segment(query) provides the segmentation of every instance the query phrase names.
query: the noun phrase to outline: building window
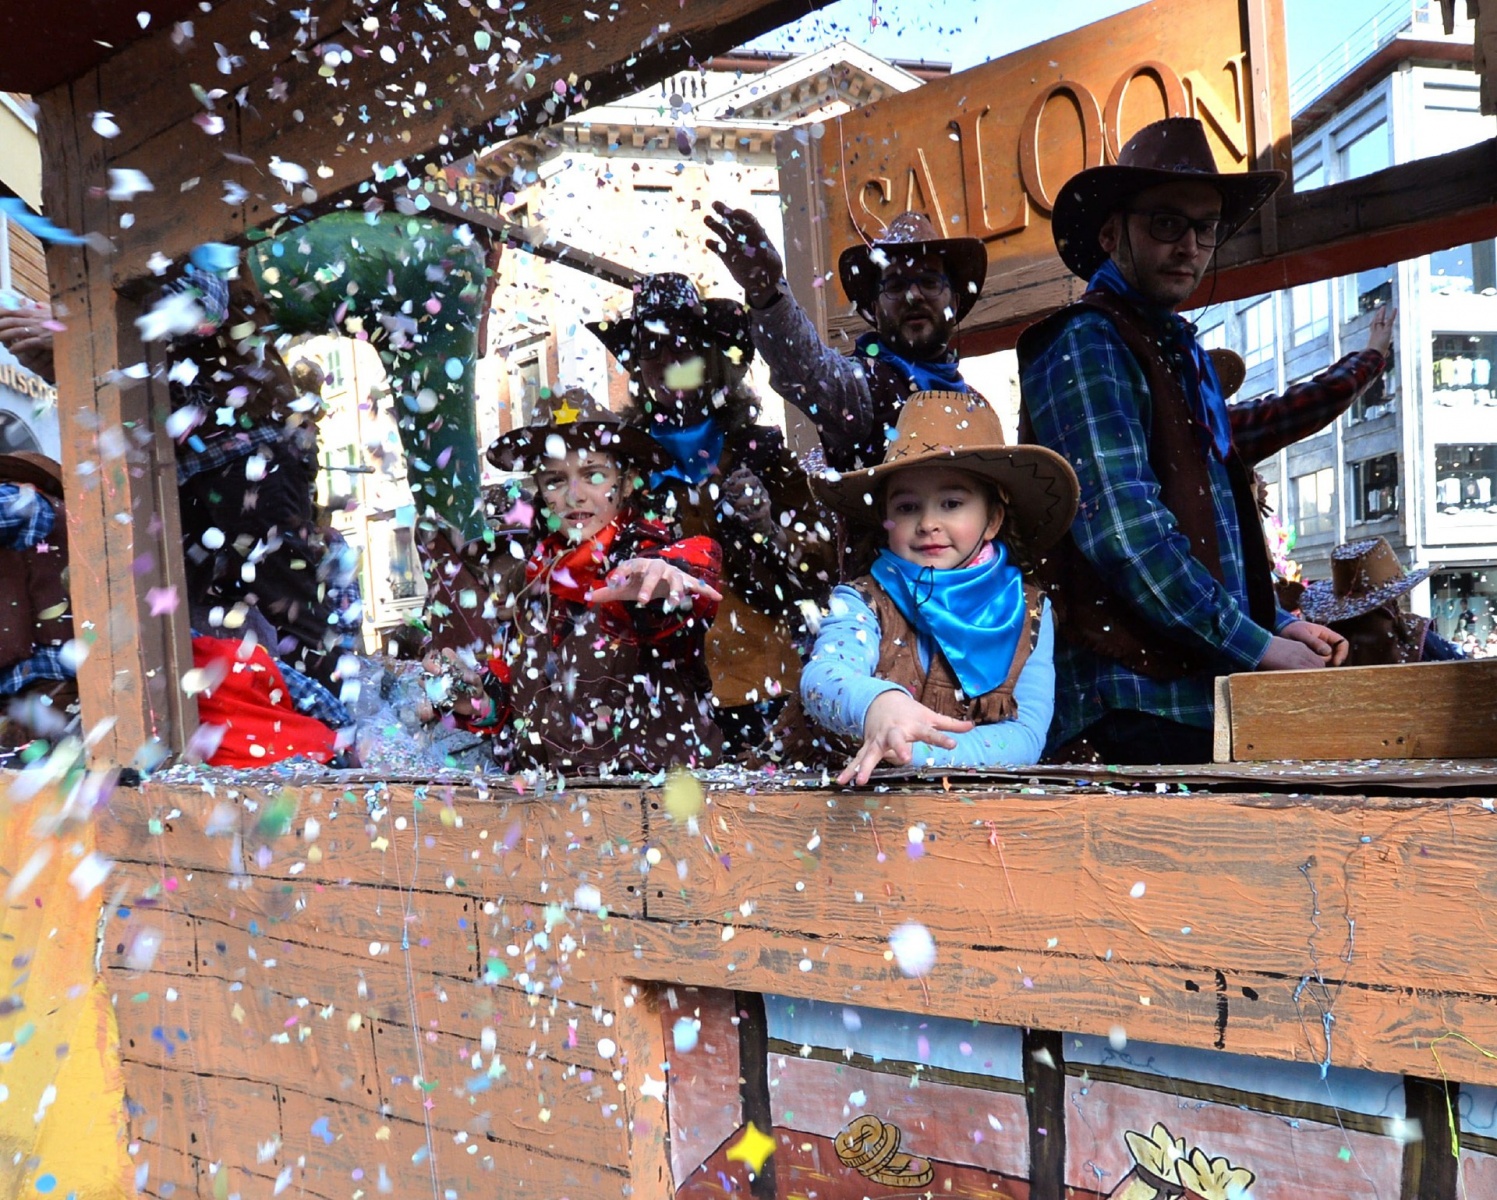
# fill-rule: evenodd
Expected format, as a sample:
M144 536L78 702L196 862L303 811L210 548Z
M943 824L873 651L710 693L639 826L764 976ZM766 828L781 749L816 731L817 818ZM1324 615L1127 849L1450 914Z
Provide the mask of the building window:
M1325 166L1323 162L1317 162L1312 165L1308 164L1301 164L1297 160L1295 164L1294 191L1298 193L1320 188L1325 186L1327 182Z
M337 346L333 346L326 353L324 363L325 375L324 388L334 392L343 390L346 385L346 377L343 350Z
M1341 179L1348 180L1358 178L1391 166L1391 158L1388 126L1385 121L1380 121L1363 132L1341 144L1339 151Z
M1435 445L1436 504L1441 513L1452 514L1464 511L1497 511L1494 496L1497 492L1497 444L1476 445Z
M1353 520L1360 523L1379 521L1397 514L1399 502L1397 455L1383 455L1350 464Z
M1226 326L1224 320L1207 328L1198 330L1197 337L1198 342L1203 349L1227 349Z
M1273 302L1270 298L1264 298L1242 311L1244 356L1245 365L1249 370L1271 360L1275 339Z
M1330 290L1328 282L1324 280L1298 286L1291 290L1290 303L1292 322L1292 345L1299 346L1327 335L1329 331L1330 301Z
M671 210L673 191L670 186L636 184L633 189L639 230L637 244L648 258L664 255L668 246L679 240L679 236L675 230Z
M1277 516L1281 514L1280 499L1280 486L1278 481L1264 481L1262 487L1263 501L1269 512Z
M390 532L389 561L389 594L393 600L415 598L421 594L422 575L412 528L396 526Z
M1438 334L1433 337L1432 354L1433 399L1441 406L1459 407L1477 404L1489 405L1497 402L1494 398L1493 361L1497 356L1497 334Z
M1297 534L1301 538L1334 532L1335 471L1330 467L1291 478L1294 507L1294 523Z
M1391 348L1385 358L1384 371L1372 380L1353 404L1348 414L1347 423L1351 424L1378 419L1392 413L1395 408L1394 398L1396 374L1395 360L1396 348Z
M1428 282L1430 291L1435 294L1486 294L1497 288L1497 244L1489 240L1432 253L1429 257Z
M536 405L545 383L540 354L534 353L514 364L511 387L513 427L518 428L531 423L535 416Z

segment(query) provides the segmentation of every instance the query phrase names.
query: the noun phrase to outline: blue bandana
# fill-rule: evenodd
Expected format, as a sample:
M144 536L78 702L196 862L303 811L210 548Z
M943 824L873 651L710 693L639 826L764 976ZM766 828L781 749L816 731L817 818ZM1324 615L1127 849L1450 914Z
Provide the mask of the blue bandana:
M914 390L967 392L971 389L961 376L958 364L954 358L935 361L916 361L902 357L891 350L882 342L878 333L870 332L859 337L856 343L856 353L864 358L888 364L903 378L914 384Z
M977 566L946 570L918 566L883 548L871 570L872 575L918 632L931 638L947 660L965 695L973 700L1001 686L1010 673L1026 614L1022 575L1010 559L1002 542L993 542L994 558Z
M694 486L703 482L718 465L725 445L725 431L714 418L710 417L699 423L685 427L656 423L649 427L650 436L670 453L673 461L671 466L651 475L651 486L656 487L664 478L677 478Z
M1184 372L1185 391L1196 419L1208 430L1218 458L1226 460L1232 452L1232 436L1225 398L1213 362L1196 337L1196 327L1173 312L1165 311L1164 316L1168 348L1174 350L1193 363L1195 369ZM1148 312L1159 313L1161 308L1146 298L1126 280L1110 257L1089 281L1089 288L1121 296Z

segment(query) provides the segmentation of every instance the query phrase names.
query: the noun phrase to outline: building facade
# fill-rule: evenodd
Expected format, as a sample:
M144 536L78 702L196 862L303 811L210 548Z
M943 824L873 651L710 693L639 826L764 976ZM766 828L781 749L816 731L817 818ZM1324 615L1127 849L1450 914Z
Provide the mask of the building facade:
M1410 596L1415 610L1434 616L1441 633L1452 637L1468 611L1481 638L1497 624L1497 381L1492 370L1497 351L1497 266L1490 240L1335 279L1207 308L1196 314L1204 344L1236 349L1248 367L1240 398L1275 392L1320 372L1344 354L1365 347L1372 311L1384 304L1397 308L1392 361L1382 378L1332 427L1257 465L1274 511L1295 537L1294 557L1307 580L1329 578L1331 550L1341 542L1383 535L1408 568L1430 568L1431 577ZM1309 76L1326 82L1321 91L1297 88L1303 105L1294 123L1294 188L1305 191L1473 144L1497 135L1497 119L1479 115L1479 80L1472 68L1472 25L1459 23L1452 37L1443 34L1438 3L1406 0L1380 13L1380 26L1370 22L1361 58Z

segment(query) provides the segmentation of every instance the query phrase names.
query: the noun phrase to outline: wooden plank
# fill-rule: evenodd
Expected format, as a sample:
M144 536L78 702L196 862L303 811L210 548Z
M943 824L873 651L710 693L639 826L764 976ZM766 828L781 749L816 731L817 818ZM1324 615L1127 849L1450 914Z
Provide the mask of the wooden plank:
M1214 678L1213 733L1213 763L1224 763L1232 761L1231 724L1231 700L1230 677L1223 676Z
M1242 674L1231 677L1232 754L1239 761L1268 761L1293 758L1322 759L1416 759L1473 758L1489 754L1497 743L1497 660Z
M133 1113L131 1124L154 1144L213 1163L279 1165L284 1161L280 1145L279 1091L274 1085L198 1070L166 1069L122 1057L128 1100Z

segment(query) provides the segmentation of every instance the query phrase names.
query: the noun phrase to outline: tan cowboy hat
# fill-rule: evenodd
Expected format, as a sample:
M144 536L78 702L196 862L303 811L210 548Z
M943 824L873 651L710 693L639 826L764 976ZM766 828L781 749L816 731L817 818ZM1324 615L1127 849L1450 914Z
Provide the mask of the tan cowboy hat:
M897 471L919 465L944 465L977 475L996 483L1009 496L1008 511L1030 549L1043 549L1058 540L1070 526L1077 507L1079 488L1074 471L1061 456L1046 448L1030 444L1008 445L998 415L985 400L969 392L926 391L913 394L900 411L896 430L887 447L883 463L870 468L822 475L812 482L829 505L856 521L880 523L879 493L886 480Z
M1235 351L1225 348L1214 348L1206 351L1216 371L1224 399L1228 399L1239 391L1246 377L1246 361Z
M1073 273L1088 281L1107 258L1097 239L1104 222L1133 196L1157 185L1183 181L1209 182L1222 195L1222 242L1234 234L1281 185L1285 177L1282 171L1220 172L1216 164L1201 121L1193 118L1171 117L1145 126L1124 145L1115 164L1089 168L1072 177L1059 189L1052 215L1052 235L1061 258Z
M1305 620L1320 624L1346 620L1365 614L1410 591L1429 575L1428 568L1406 573L1387 540L1383 536L1339 545L1331 555L1332 581L1316 581L1307 586L1301 599L1300 610Z
M979 239L969 237L941 238L930 218L923 213L905 212L894 218L879 237L869 244L857 244L845 250L839 258L839 274L844 291L866 321L873 325L883 269L894 257L932 255L942 258L955 300L956 321L963 319L979 299L986 277L988 261L986 248Z
M543 389L531 423L498 437L487 450L487 459L501 470L532 473L563 455L568 448L593 447L647 470L662 470L671 462L667 451L644 431L623 421L621 417L596 401L584 388L572 388L558 394Z
M30 484L43 493L61 498L64 494L62 468L60 463L45 455L31 451L18 451L7 454L0 454L0 482L16 484Z

